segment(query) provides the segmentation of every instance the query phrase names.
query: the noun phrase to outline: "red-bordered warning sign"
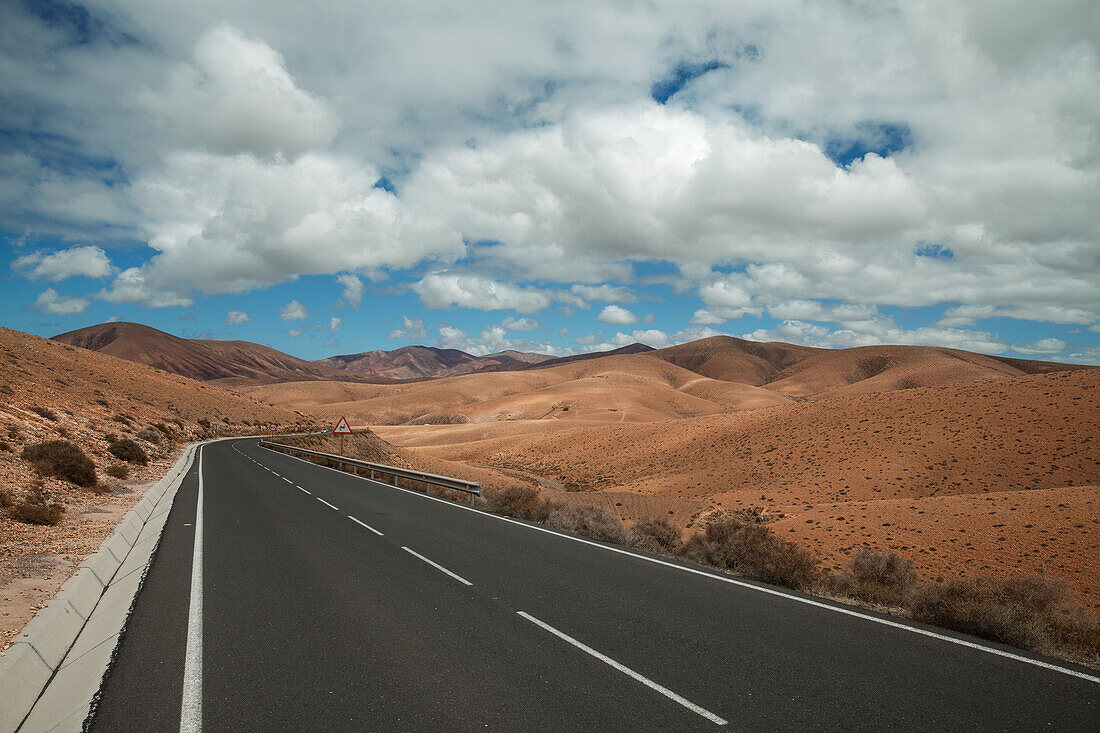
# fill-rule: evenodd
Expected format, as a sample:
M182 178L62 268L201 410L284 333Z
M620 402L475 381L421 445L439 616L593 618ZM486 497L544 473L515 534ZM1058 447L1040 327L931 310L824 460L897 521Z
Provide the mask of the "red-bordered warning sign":
M352 431L347 422L345 417L341 417L337 425L333 431L333 435L351 435Z

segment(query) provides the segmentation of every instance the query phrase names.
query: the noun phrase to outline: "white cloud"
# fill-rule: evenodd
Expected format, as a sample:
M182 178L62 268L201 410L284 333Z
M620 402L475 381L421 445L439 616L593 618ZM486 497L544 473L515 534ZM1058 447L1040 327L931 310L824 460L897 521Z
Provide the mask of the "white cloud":
M294 329L290 329L286 331L286 335L296 338L301 336L304 332L304 328L298 328Z
M110 288L101 290L97 295L100 299L117 303L140 303L152 308L169 307L187 307L193 305L193 299L179 293L167 284L158 281L156 274L142 268L128 268L117 275Z
M330 104L299 88L286 70L283 58L264 41L247 38L234 27L223 23L204 33L193 48L193 63L177 65L171 72L166 87L160 91L147 91L139 95L139 102L165 122L181 141L224 155L246 153L261 156L282 156L293 158L309 150L327 145L337 133L338 122Z
M328 339L323 344L323 348L336 348L340 346L340 341L337 339Z
M614 305L607 305L598 316L598 320L604 322L614 324L629 324L637 322L637 318L635 314L624 308Z
M719 325L725 323L728 319L716 315L705 309L700 309L695 311L689 323L700 325Z
M246 312L238 310L232 310L227 313L225 324L229 327L252 321Z
M879 316L873 320L854 324L854 327L834 330L822 325L795 320L786 320L772 328L762 328L742 335L744 339L756 341L777 341L824 348L848 347L891 344L933 346L996 354L1006 351L1010 345L997 335L988 332L933 326L908 330L897 326L891 319Z
M71 315L83 313L90 304L90 299L73 296L62 296L54 288L48 288L39 295L30 307L37 312L55 315Z
M614 303L630 304L637 301L637 296L626 287L603 284L596 286L581 284L573 284L570 289L572 293L587 301L594 301Z
M1067 343L1061 339L1055 338L1045 338L1026 344L1014 344L1010 347L1015 352L1026 355L1048 355L1061 353L1065 351L1067 347Z
M539 326L538 320L526 317L516 318L509 316L502 321L501 326L508 331L513 331L528 332L537 330Z
M306 307L301 303L296 300L292 300L284 306L280 308L280 316L282 321L303 320L309 317Z
M417 318L413 319L406 316L403 319L403 327L390 332L389 338L412 339L424 339L428 337L428 334L422 319Z
M342 319L338 317L330 317L329 328L330 332L335 332L339 330L342 326Z
M103 248L89 245L72 248L51 253L35 252L20 257L13 261L12 268L29 279L40 279L56 282L75 276L81 276L93 278L101 278L109 276L115 271Z
M361 280L354 275L345 273L337 276L337 282L344 287L341 296L344 302L354 307L358 308L361 303L364 292L364 286Z
M536 289L519 287L474 276L449 273L431 273L412 286L413 291L417 293L426 307L432 309L446 308L453 305L480 310L514 310L527 315L547 308L551 301L550 296Z

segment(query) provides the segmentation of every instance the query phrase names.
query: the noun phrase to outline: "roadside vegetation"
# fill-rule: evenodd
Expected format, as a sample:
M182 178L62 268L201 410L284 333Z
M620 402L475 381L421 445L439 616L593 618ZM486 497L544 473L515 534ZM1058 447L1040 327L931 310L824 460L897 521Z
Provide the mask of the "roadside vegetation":
M548 501L538 490L520 485L486 490L477 505L484 510L527 520L601 541L668 556L802 592L820 595L1033 651L1062 656L1096 666L1100 660L1100 628L1094 613L1076 603L1067 582L1039 575L1018 575L1005 578L980 577L930 581L920 578L912 562L895 553L859 548L846 569L834 574L822 568L818 558L805 548L778 537L761 518L751 515L715 518L702 531L684 538L680 526L666 517L642 517L628 529L617 515L605 508Z

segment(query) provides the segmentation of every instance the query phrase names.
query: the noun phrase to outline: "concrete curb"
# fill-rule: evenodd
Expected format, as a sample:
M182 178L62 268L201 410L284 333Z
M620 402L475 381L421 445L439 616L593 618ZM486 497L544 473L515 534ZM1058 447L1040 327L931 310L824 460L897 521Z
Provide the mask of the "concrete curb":
M191 466L200 443L192 443L162 479L150 487L93 555L86 559L45 608L39 611L0 659L0 689L4 690L0 714L0 732L80 731L107 670L136 595L145 576L177 492Z

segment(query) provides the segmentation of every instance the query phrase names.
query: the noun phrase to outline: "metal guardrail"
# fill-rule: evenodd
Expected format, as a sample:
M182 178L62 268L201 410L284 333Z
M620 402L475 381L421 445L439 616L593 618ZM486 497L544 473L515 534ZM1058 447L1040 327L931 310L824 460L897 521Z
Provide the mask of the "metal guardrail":
M470 505L474 505L476 497L481 495L481 487L479 482L470 482L465 480L364 461L261 439L258 445L273 450L290 453L298 453L330 461L348 466L353 474L359 476L361 468L369 471L369 478L376 480L376 474L393 475L395 486L399 477L422 482L427 485L427 492L430 496L432 486L468 493L470 497Z

